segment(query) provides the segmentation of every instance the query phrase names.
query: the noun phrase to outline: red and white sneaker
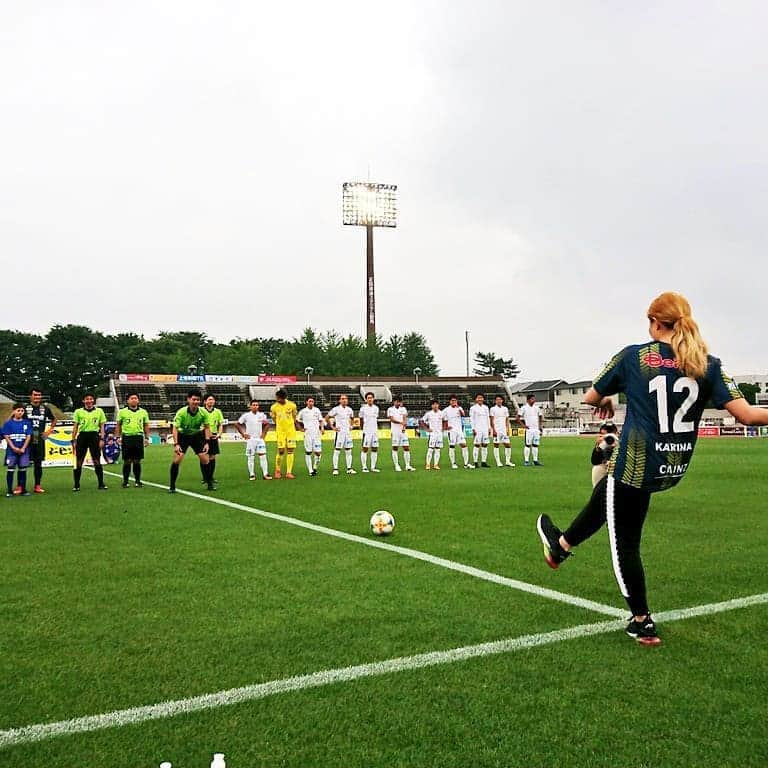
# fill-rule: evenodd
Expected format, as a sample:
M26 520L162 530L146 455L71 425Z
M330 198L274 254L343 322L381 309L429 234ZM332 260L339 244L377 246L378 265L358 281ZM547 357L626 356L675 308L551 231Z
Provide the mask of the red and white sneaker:
M39 485L35 485L33 491L37 494L41 494L45 493L45 490Z

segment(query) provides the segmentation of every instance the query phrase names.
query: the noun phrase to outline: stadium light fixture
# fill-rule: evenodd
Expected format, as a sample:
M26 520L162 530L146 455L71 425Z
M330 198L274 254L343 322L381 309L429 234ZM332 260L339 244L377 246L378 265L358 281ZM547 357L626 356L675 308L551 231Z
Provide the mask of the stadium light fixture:
M416 367L413 369L413 373L415 378L415 382L418 386L419 379L419 375L422 373L422 369L420 367Z
M373 248L373 227L396 227L398 210L397 185L368 182L345 182L342 187L342 211L343 225L366 227L366 324L367 338L370 342L376 336L375 317L375 290Z
M310 366L306 366L308 367L305 367L304 372L306 375L307 379L307 383L309 386L311 377L314 371L314 368Z

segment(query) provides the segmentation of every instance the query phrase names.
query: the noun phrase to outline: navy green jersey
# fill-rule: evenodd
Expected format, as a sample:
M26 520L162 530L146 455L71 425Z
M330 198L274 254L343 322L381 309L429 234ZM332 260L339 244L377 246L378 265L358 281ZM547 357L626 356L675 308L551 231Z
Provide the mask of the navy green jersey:
M33 426L32 444L36 444L40 441L40 437L54 420L54 416L51 410L46 406L42 404L36 406L28 403L25 407L25 417L31 421Z
M704 376L698 380L684 375L678 368L670 345L662 342L649 343L628 346L616 355L594 381L593 386L603 396L624 392L626 397L627 411L619 446L612 459L612 473L615 479L629 486L653 492L670 488L682 478L689 466L697 439L699 422L705 405L711 400L715 408L722 408L727 402L743 397L732 378L723 371L719 359L708 355L708 367Z
M209 415L205 408L199 408L193 413L188 406L184 406L177 411L174 418L173 423L180 435L185 435L189 436L204 432L205 427L209 425Z

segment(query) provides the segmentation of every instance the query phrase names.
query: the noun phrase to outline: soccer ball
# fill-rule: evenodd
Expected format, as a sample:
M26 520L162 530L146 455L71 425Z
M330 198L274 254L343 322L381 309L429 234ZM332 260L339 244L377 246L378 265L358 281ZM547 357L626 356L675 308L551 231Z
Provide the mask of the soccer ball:
M395 526L395 521L393 516L387 511L381 510L374 513L370 520L370 526L372 534L379 536L385 536L390 534L393 530Z

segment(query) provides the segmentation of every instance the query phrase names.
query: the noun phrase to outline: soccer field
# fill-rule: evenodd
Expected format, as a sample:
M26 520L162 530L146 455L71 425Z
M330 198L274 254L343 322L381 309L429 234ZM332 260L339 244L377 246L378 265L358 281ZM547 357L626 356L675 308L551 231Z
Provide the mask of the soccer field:
M225 445L217 466L218 492L203 491L196 460L189 454L181 468L178 494L167 494L169 447L149 448L143 479L164 486L122 489L118 477L108 477L109 491L97 493L94 475L85 473L80 494L71 493L71 470L47 469L43 496L0 500L1 626L0 765L71 768L80 765L138 768L170 760L176 768L208 767L213 752L225 752L229 768L265 766L625 766L765 766L768 762L765 691L768 686L768 583L761 555L768 545L765 515L767 441L722 439L701 441L688 476L678 488L654 497L644 533L644 552L650 600L663 642L660 648L641 647L622 632L627 611L614 582L605 530L588 542L556 573L545 566L534 523L542 511L564 525L586 500L590 491L589 440L553 437L542 442L542 468L522 468L519 441L515 447L517 467L451 471L444 451L441 473L423 471L424 441L414 441L416 473L393 473L388 444L381 449L381 474L331 477L327 447L319 477L310 479L299 454L295 481L248 482L242 446ZM393 536L381 541L368 533L368 518L377 508L390 510L398 523Z

